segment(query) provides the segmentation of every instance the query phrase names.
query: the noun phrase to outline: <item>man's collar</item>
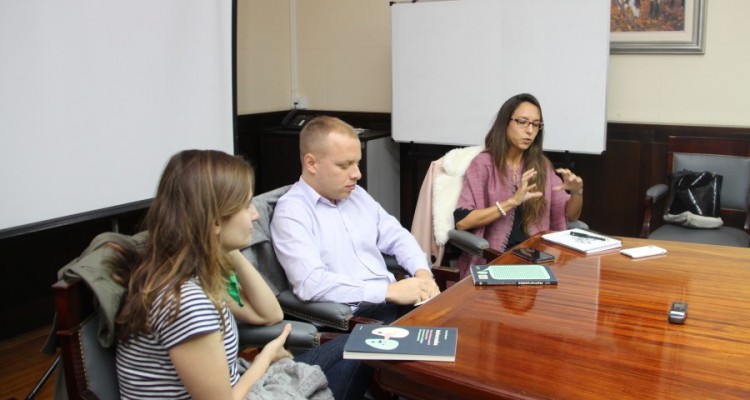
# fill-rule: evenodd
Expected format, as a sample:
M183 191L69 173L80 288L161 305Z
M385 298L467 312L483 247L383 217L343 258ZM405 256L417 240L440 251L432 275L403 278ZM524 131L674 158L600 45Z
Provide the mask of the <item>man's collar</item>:
M299 183L303 194L307 200L311 204L316 204L319 202L332 207L336 207L338 205L332 202L318 193L314 188L307 183L303 177L300 177ZM338 203L347 199L343 199L336 201Z

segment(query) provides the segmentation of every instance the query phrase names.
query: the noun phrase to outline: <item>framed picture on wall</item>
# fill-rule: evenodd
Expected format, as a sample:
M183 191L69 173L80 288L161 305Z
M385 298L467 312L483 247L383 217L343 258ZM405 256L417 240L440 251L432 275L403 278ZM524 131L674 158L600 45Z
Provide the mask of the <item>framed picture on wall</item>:
M703 54L705 39L705 6L706 0L611 0L610 21L610 54L675 54L684 53Z

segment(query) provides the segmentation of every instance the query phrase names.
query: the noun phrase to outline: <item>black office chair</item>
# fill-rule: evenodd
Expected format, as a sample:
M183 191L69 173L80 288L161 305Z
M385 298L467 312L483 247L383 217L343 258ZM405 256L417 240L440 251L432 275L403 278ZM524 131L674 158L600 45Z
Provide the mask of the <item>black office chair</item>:
M653 239L679 241L745 247L750 246L750 194L750 140L745 140L687 137L677 137L673 136L668 138L667 166L667 174L685 170L697 172L710 171L723 176L723 182L720 194L720 215L724 225L715 229L700 229L684 227L680 225L664 223L663 216L667 211L665 201L670 189L666 182L654 185L647 190L644 202L644 212L640 237Z

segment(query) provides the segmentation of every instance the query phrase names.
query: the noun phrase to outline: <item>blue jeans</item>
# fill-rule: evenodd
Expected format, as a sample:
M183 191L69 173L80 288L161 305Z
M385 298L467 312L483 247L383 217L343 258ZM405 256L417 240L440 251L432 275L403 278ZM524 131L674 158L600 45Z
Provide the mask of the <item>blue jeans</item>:
M364 396L373 374L373 369L359 360L343 360L343 351L348 335L341 336L295 357L296 361L312 365L318 365L323 371L328 381L328 387L332 390L335 400L361 400Z
M389 303L381 303L377 304L367 303L362 303L354 313L356 315L381 321L384 324L390 324L402 316L413 310L415 307L411 305L400 305Z

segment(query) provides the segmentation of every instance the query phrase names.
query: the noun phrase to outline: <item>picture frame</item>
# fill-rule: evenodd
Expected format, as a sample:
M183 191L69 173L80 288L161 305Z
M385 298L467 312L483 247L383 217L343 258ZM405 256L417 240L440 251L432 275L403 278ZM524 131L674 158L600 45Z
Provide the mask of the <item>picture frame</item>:
M610 54L705 54L705 38L706 0L611 0L610 23ZM673 24L682 22L682 30L661 30L663 25ZM675 18L676 12L683 13Z

